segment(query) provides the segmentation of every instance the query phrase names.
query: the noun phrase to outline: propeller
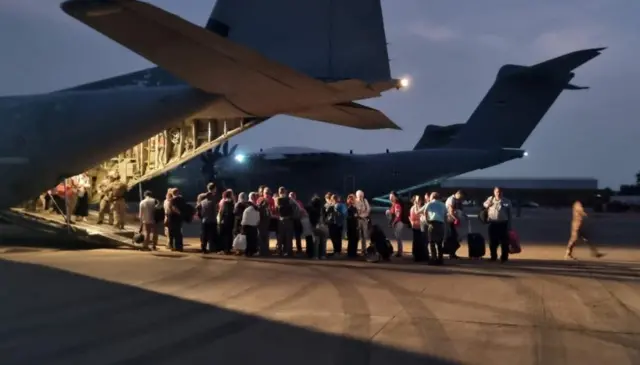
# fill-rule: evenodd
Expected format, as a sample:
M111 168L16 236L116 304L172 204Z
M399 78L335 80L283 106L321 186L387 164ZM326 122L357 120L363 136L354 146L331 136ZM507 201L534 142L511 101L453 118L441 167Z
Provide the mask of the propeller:
M235 152L238 146L237 144L233 145L230 149L228 141L226 141L223 143L218 145L214 148L203 153L200 156L203 166L201 167L201 171L204 176L205 180L209 182L216 182L217 184L216 177L215 164L219 159L231 157Z

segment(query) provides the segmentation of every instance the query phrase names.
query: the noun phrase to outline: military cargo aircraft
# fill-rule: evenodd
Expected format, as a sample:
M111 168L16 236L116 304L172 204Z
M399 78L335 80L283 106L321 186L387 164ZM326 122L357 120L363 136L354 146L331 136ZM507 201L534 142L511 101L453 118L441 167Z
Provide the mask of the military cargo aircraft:
M262 184L275 188L285 186L306 199L312 194L330 191L343 194L360 189L383 202L391 189L403 193L461 174L494 166L510 160L527 156L521 147L563 90L575 90L586 89L569 83L575 77L573 70L597 56L603 48L577 51L531 66L506 65L501 67L491 88L465 124L456 124L444 127L429 125L413 150L370 154L339 153L300 147L279 147L249 154L237 152L237 146L230 147L226 144L202 156L201 161L193 160L183 169L171 171L167 184L178 187L190 197L203 189L206 181L216 181L219 185L239 191L252 191Z
M380 0L356 0L327 2L323 0L218 0L206 26L201 28L173 14L142 1L128 0L68 0L61 5L64 12L159 66L136 72L71 88L38 95L0 97L0 120L4 124L0 140L0 173L3 177L0 189L0 210L36 196L66 178L87 170L169 127L191 118L218 120L241 119L251 123L284 114L362 129L399 128L380 111L357 104L352 101L380 96L382 92L401 87L402 81L391 77Z

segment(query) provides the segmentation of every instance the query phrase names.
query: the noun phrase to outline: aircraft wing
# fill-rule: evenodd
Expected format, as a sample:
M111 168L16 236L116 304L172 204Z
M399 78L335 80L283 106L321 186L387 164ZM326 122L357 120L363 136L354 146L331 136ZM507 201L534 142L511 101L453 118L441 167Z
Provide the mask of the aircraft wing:
M349 103L344 103L319 107L308 110L287 114L292 116L320 121L333 124L361 129L380 129L387 128L400 130L401 128L380 111L376 109L370 108L360 104L351 102Z
M253 116L267 116L305 108L314 103L329 104L339 102L342 91L282 64L270 60L250 48L235 43L215 33L202 28L166 11L144 2L133 0L110 1L68 0L61 5L63 11L99 32L170 72L191 85L209 93L223 95L238 108ZM376 90L362 91L361 99L380 95ZM392 124L383 128L395 128Z

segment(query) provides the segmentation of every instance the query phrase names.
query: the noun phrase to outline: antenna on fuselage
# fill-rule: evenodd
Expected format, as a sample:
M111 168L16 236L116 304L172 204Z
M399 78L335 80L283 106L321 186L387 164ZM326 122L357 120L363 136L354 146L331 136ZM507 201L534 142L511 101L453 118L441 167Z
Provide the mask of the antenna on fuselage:
M386 149L386 153L389 153L389 149Z

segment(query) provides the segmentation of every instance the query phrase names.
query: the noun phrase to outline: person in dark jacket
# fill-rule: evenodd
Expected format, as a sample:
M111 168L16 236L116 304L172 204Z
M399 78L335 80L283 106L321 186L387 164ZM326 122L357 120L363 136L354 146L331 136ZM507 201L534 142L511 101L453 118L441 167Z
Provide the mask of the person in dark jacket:
M238 194L238 200L234 208L235 223L234 224L234 236L241 232L241 223L244 211L250 204L247 198L246 193L242 192Z
M311 200L307 210L313 231L313 239L314 237L313 248L310 257L324 259L326 258L326 243L328 236L328 229L324 220L323 211L324 204L321 198L316 195Z
M183 219L182 210L186 204L186 201L181 195L177 187L170 190L170 199L168 204L169 210L165 211L165 225L168 230L169 246L174 251L183 252L183 234L182 230L183 224Z
M235 222L233 194L232 190L227 190L223 193L218 216L219 224L220 246L221 251L227 254L231 252L233 241L233 231Z
M331 241L333 248L333 255L340 255L342 250L342 223L344 220L340 215L335 200L334 194L329 192L325 194L325 204L323 208L323 215L324 221L327 225L329 238Z
M347 253L348 257L353 258L357 257L358 243L360 238L358 230L358 210L355 205L356 198L354 194L350 194L347 198L346 203L347 208L346 229L347 240L348 242L347 249Z

